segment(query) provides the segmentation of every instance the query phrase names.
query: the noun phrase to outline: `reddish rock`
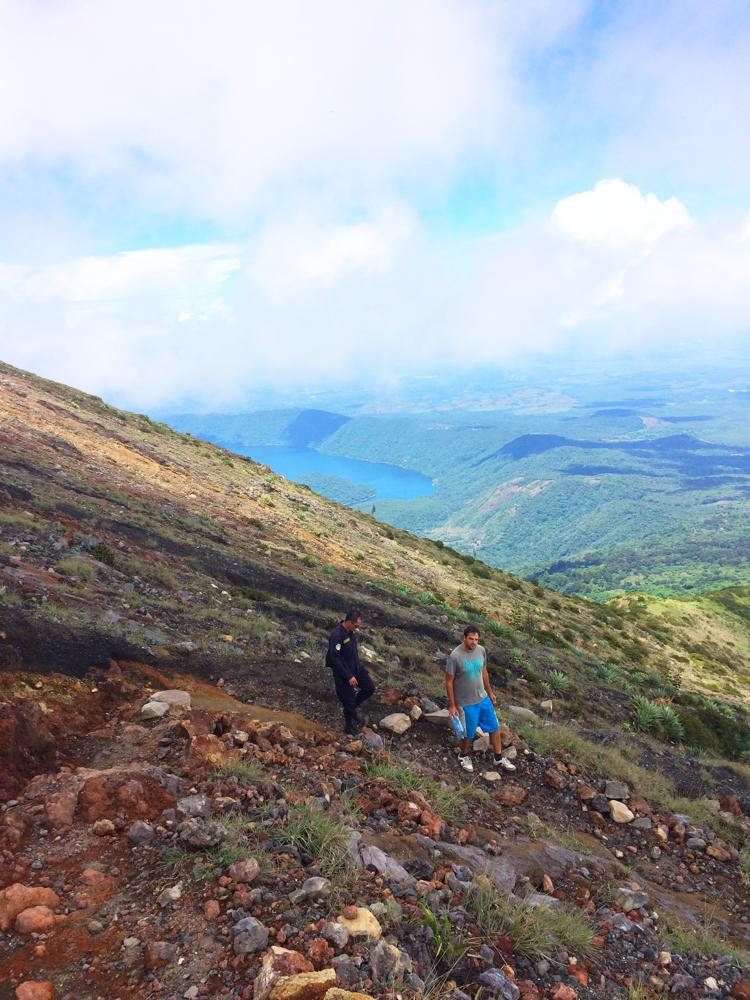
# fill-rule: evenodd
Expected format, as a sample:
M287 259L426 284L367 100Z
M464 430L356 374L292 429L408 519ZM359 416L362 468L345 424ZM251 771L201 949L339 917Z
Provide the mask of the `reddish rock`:
M228 872L229 876L237 883L246 884L252 883L257 877L260 871L259 863L253 856L240 860L234 863L229 867Z
M576 966L569 969L569 975L576 979L581 986L587 986L589 981L589 974L584 968Z
M177 949L176 945L170 942L162 941L153 941L146 944L144 951L145 966L147 970L152 970L166 966L176 958L177 953Z
M750 1000L750 980L745 980L737 983L730 992L729 996L738 1000Z
M329 965L335 953L334 950L325 939L318 937L313 940L310 944L306 946L306 955L316 969L320 969Z
M91 823L104 818L112 819L117 813L123 813L127 819L155 819L166 809L174 807L175 799L162 784L163 774L159 769L144 767L137 768L127 765L98 772L87 772L86 780L78 796L78 810L83 820Z
M723 796L719 801L721 810L728 812L736 816L741 816L743 812L742 807L736 796Z
M36 701L29 699L15 704L0 702L0 801L9 797L24 784L28 777L38 771L51 769L56 763L56 743L49 729L49 722Z
M711 857L719 861L725 862L731 860L731 854L727 849L718 842L709 845L706 849L706 854Z
M379 693L379 700L382 705L389 706L393 706L400 703L402 699L402 694L398 689L392 688L387 688L381 693Z
M464 845L472 843L476 837L476 832L474 828L470 826L466 827L463 827L459 829L456 835L456 839L459 845Z
M68 787L49 797L45 803L45 814L47 822L53 829L62 829L72 825L78 798L80 783L73 778Z
M443 822L441 818L428 809L424 809L420 815L420 825L419 830L423 835L435 840L440 839Z
M422 810L416 803L408 801L404 802L403 801L399 803L397 811L397 817L400 822L412 821L416 821L419 817Z
M576 1000L578 994L573 988L560 982L550 993L551 1000Z
M500 785L495 795L496 800L502 805L507 806L517 806L524 802L528 795L528 790L518 784L509 783Z
M501 725L499 731L501 742L501 747L504 749L514 744L514 738L511 730L507 727Z
M597 793L595 789L583 782L579 782L577 786L577 796L583 801L590 801L595 797Z
M54 986L52 982L48 981L27 981L18 986L15 992L16 1000L54 1000Z
M431 808L429 803L423 794L416 790L412 790L407 794L408 801L414 803L419 806L422 810Z
M48 907L43 905L39 905L23 910L17 917L15 923L15 928L17 932L22 934L37 933L46 933L54 928L56 917L53 911Z
M636 815L643 816L652 816L652 811L650 805L642 796L631 792L628 801L628 806Z
M550 787L556 790L562 790L566 788L569 780L565 774L555 769L550 769L545 772L544 777L545 783Z
M204 904L203 911L204 918L208 921L212 921L218 918L221 912L221 908L219 902L214 899L210 899Z
M255 979L253 995L255 1000L265 1000L271 993L275 985L280 979L314 971L313 967L309 960L301 953L276 946L272 946L263 956L262 965Z
M15 883L0 892L0 931L5 931L13 924L17 916L23 911L35 906L45 906L53 908L59 905L60 900L56 893L49 888L39 887L28 887L20 883Z
M521 980L516 983L520 996L520 1000L539 1000L540 992L537 986L530 980Z

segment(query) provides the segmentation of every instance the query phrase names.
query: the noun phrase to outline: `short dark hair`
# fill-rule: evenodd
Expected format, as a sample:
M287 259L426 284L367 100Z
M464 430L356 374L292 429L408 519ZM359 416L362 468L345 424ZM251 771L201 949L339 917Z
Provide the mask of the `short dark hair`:
M355 607L347 610L344 620L354 622L363 618L362 612L359 608Z
M468 625L464 630L463 634L464 638L465 638L472 634L476 634L477 636L481 636L480 629L475 625Z

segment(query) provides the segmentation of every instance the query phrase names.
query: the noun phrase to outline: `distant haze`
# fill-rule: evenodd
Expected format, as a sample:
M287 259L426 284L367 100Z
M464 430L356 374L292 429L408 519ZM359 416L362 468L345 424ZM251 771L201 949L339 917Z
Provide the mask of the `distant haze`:
M226 2L215 8L194 0L35 4L11 0L0 11L3 99L0 112L0 354L3 359L136 408L242 407L251 393L366 383L383 386L412 375L561 358L601 358L743 348L750 332L750 12L742 0L601 3L597 0L415 0Z

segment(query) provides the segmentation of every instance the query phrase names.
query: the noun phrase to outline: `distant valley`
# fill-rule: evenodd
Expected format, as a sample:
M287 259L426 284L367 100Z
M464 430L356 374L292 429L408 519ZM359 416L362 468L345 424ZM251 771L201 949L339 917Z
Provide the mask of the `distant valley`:
M239 414L180 415L169 418L171 426L263 461L278 472L329 497L369 511L374 504L378 519L446 543L461 551L564 592L604 599L623 592L645 591L659 595L699 592L750 582L750 393L736 371L714 372L711 378L684 373L668 382L654 375L618 376L610 384L582 379L548 386L518 387L504 396L497 387L477 411L456 391L457 408L446 408L447 387L435 387L432 401L422 388L419 412L405 413L398 402L378 413L371 401L356 413L301 408Z

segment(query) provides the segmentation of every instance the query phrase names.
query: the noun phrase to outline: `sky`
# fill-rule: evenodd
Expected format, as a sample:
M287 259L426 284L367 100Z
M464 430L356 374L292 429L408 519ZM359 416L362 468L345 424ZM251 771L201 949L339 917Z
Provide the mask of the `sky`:
M532 364L540 358L602 357L745 347L750 337L750 8L745 0L427 0L216 0L0 0L0 359L135 409L236 408L252 393L315 385L387 384L402 376L449 369L479 373L484 365Z

